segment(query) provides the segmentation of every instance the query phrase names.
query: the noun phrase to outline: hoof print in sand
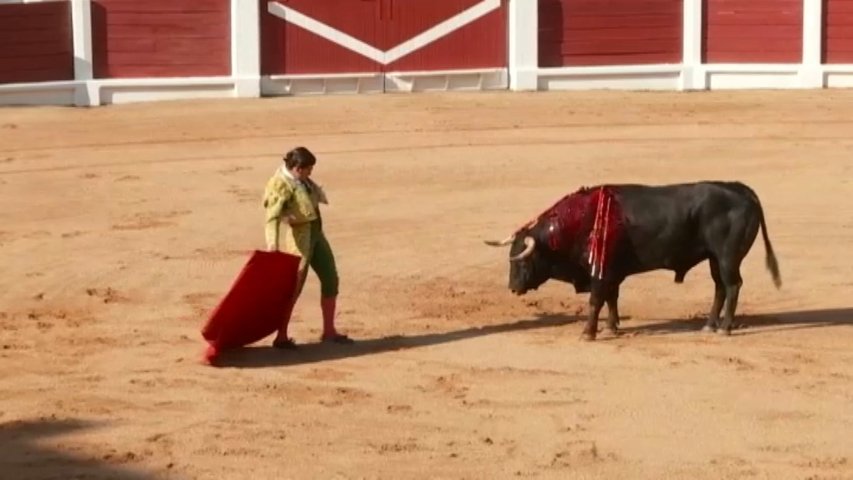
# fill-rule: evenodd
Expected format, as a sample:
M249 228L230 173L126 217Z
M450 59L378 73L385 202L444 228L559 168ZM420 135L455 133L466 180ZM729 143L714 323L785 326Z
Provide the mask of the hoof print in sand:
M105 304L127 301L127 298L121 295L115 290L110 287L105 288L87 288L86 293L88 296L100 299Z
M112 230L140 230L156 228L175 225L174 219L178 217L190 214L192 212L184 210L185 211L155 212L141 213L134 216L129 220L112 226Z

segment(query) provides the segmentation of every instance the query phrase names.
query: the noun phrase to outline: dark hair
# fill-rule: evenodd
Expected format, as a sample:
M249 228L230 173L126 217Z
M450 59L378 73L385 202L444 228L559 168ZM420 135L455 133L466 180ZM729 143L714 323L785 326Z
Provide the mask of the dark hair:
M297 168L303 168L315 165L316 159L312 152L310 152L307 148L299 146L291 150L284 156L283 160L285 163L286 168L290 169Z

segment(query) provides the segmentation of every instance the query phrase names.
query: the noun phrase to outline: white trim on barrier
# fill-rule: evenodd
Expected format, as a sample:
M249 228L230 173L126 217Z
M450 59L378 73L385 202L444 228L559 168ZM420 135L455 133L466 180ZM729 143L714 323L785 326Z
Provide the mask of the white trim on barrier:
M62 81L30 82L0 84L0 92L18 91L25 90L49 90L69 88L74 88L79 82L71 80L64 80Z
M260 21L260 6L258 1L242 2L234 0L230 4L231 32L240 32L236 35L232 34L230 40L231 74L235 79L236 97L256 97L260 95L260 60L261 56Z
M477 4L433 26L427 30L385 51L379 49L296 10L273 1L268 2L268 12L273 15L309 31L338 45L384 65L392 63L442 38L482 17L500 7L500 0L483 0Z
M702 25L703 21L702 14L702 0L684 0L683 7L682 32L682 64L684 68L679 86L680 90L701 90L706 88L705 77L698 72L698 68L702 63Z
M78 87L79 82L73 81L54 81L50 82L0 84L0 105L75 105L75 97Z
M308 95L342 93L363 93L435 91L491 90L500 89L505 90L508 85L507 68L495 68L491 69L477 69L422 71L359 72L330 74L280 74L261 77L261 95Z
M791 89L804 88L800 76L801 64L741 64L721 63L719 64L706 64L699 66L697 70L704 76L707 88L712 90L733 89Z
M853 73L853 64L823 64L822 67L823 74L848 74Z
M510 87L513 91L536 91L538 84L536 72L539 67L539 47L538 22L539 8L538 1L525 2L518 0L511 0L508 6L507 20L508 58L508 71Z
M681 73L683 67L679 64L653 64L649 65L633 65L611 66L590 66L566 67L540 68L537 73L540 77L557 76L574 76L620 74L638 74L661 73L669 74L674 73Z
M87 82L98 91L98 96L103 104L116 104L155 100L171 100L201 98L226 98L238 96L238 87L233 77L174 77L170 78L109 79L98 79Z

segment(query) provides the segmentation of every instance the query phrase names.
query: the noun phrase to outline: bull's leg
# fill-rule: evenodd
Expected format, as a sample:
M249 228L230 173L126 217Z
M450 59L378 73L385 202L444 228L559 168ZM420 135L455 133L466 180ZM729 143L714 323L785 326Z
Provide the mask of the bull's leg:
M728 264L725 262L721 262L720 267L720 271L722 279L725 285L726 300L725 301L725 312L721 327L718 333L725 335L730 335L738 302L739 292L742 285L742 279L739 269L739 263L732 262Z
M604 295L602 295L601 286L594 286L591 291L589 302L588 319L582 334L582 339L586 341L594 341L596 337L599 314L604 304Z
M709 260L711 273L715 286L715 292L714 299L707 322L703 328L703 331L710 332L716 331L718 327L720 319L720 315L726 298L726 289L721 277L719 263L716 258L712 257Z
M608 315L607 326L609 331L614 334L618 334L619 321L618 302L619 291L617 286L607 298L606 302L608 309Z

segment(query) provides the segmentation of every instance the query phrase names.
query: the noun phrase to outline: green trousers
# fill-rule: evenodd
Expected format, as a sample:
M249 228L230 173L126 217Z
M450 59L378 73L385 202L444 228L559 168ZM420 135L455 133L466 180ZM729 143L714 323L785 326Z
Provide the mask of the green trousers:
M339 281L334 255L330 245L322 230L322 224L321 220L311 222L311 227L309 256L307 264L316 274L320 282L321 294L322 298L334 297L338 295ZM302 292L307 276L307 267L299 272L297 288L297 296Z

